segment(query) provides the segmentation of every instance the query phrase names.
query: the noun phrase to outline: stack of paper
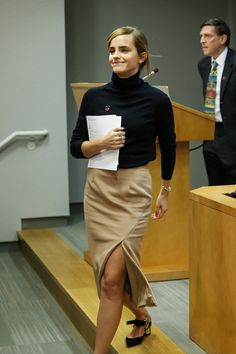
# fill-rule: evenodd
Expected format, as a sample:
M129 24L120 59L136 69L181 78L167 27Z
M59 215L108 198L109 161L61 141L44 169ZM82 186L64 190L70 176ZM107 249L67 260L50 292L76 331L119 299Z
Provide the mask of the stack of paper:
M98 116L86 116L89 138L91 140L100 138L106 134L111 130L115 128L121 127L121 116L111 115L100 115ZM119 154L119 149L113 150L108 150L104 149L98 154L89 159L88 166L90 168L94 168L112 170L117 170Z

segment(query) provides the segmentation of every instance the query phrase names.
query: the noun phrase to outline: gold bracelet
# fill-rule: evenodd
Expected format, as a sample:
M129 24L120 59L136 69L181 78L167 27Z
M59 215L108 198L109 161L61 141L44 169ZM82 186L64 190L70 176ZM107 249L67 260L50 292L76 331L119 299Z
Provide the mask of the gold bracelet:
M169 187L171 186L167 187L163 185L162 184L161 188L168 192L172 191L171 190L171 187Z

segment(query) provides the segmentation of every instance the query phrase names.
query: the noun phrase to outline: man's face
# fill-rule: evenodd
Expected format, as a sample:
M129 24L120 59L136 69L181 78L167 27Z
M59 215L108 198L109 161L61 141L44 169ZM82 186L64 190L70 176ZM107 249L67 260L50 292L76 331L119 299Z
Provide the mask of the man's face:
M225 34L223 35L218 35L214 26L210 25L206 25L201 29L200 34L200 41L204 55L214 57L212 58L217 58L223 51L225 47L225 44L227 40L227 36Z

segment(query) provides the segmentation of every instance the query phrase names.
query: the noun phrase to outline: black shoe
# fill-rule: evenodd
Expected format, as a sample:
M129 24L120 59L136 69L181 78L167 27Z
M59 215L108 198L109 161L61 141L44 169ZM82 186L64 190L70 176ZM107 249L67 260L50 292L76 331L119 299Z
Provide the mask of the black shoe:
M152 322L150 317L149 317L145 320L138 320L138 319L127 321L127 325L132 324L138 327L145 326L145 328L143 336L135 337L126 337L126 343L127 347L132 347L141 344L145 335L150 335L151 333L151 328Z

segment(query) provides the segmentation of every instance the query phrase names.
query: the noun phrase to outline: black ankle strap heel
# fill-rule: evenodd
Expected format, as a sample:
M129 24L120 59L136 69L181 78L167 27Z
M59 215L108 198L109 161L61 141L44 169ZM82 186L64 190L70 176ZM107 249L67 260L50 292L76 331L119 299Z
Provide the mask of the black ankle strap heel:
M133 324L133 325L138 327L145 326L144 336L134 337L126 337L126 341L127 347L130 347L135 346L142 343L143 339L145 335L150 335L151 333L151 328L152 322L150 317L149 317L145 320L138 320L140 319L131 320L127 321L127 325Z

